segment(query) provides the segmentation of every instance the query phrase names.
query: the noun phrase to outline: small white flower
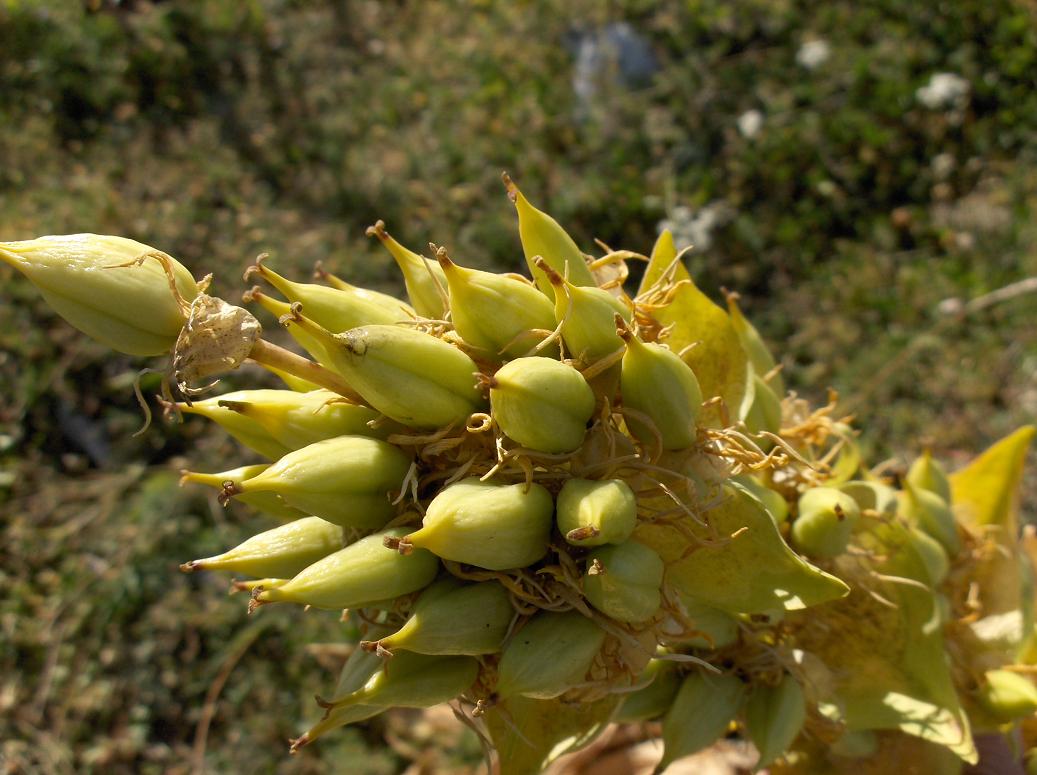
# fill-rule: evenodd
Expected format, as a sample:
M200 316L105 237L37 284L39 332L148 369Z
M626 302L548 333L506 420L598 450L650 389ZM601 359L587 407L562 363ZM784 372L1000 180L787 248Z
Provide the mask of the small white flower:
M936 73L931 76L928 84L916 90L916 98L926 107L932 110L945 108L964 107L970 90L970 85L969 81L954 73Z
M745 137L749 139L753 138L761 130L764 120L764 115L758 110L753 109L745 112L738 117L737 122L739 132Z
M814 70L828 60L831 53L830 46L826 40L820 39L815 39L803 43L797 52L796 57L796 63L808 70Z

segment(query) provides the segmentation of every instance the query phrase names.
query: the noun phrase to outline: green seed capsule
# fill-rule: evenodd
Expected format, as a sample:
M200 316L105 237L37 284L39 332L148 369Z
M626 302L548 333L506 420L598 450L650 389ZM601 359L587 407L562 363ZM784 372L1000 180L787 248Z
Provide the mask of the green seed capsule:
M377 237L395 260L403 275L408 298L419 316L437 320L443 320L448 309L446 296L447 290L447 280L442 270L437 263L409 250L396 241L385 229L383 221L378 221L375 225L367 229L367 235Z
M671 707L663 721L662 737L664 744L664 754L655 772L661 772L675 760L692 754L707 747L723 735L739 711L744 701L746 693L745 685L734 675L705 675L695 671L684 679Z
M946 503L951 503L951 490L947 473L941 464L933 458L930 450L925 450L923 454L912 463L907 474L907 479L916 490L924 490L937 495Z
M538 699L549 699L560 695L582 683L595 657L603 645L606 633L592 621L575 611L557 613L544 611L535 615L519 630L515 633L504 648L498 669L497 694L503 699L516 694Z
M616 329L615 319L618 314L627 324L631 319L631 310L620 299L603 289L595 287L580 287L566 280L551 268L542 259L536 264L547 276L554 290L554 316L561 325L561 336L571 356L584 364L591 364L618 351L624 345Z
M350 291L309 283L299 283L291 281L273 271L260 261L246 273L246 279L253 274L259 274L290 301L302 304L308 317L333 333L337 333L361 326L373 324L392 324L411 318L413 311L403 302L386 295L350 286Z
M788 505L783 496L761 483L755 476L744 474L732 478L740 484L763 505L774 521L779 525L787 520L789 511Z
M567 479L558 495L556 520L559 530L569 543L575 546L600 546L606 544L620 544L628 539L637 525L637 503L634 493L624 481L617 479L599 481L584 479Z
M547 552L552 522L553 502L550 493L539 484L502 485L470 478L444 488L429 504L420 529L408 535L400 548L405 551L408 545L427 549L442 558L492 570L503 570L528 566L542 558Z
M593 391L578 371L565 363L545 357L516 358L498 370L490 382L490 402L494 419L505 434L524 447L546 453L567 453L578 449L582 443L587 424L594 412L595 402Z
M387 538L398 537L407 532L407 528L396 528L366 537L310 565L281 587L261 590L256 599L259 603L288 602L328 609L342 609L366 607L373 603L416 592L432 583L439 569L438 559L428 551L417 550L406 556L384 550L383 542Z
M782 420L782 411L781 400L771 387L761 379L758 375L754 375L754 388L753 399L744 420L749 430L754 433L765 431L776 434L780 432ZM764 440L768 449L774 445L768 440Z
M616 620L626 622L643 622L653 617L659 610L661 603L661 587L665 566L657 553L648 547L635 541L628 541L615 546L605 546L594 550L588 556L588 572L583 578L583 587L586 598L596 609Z
M181 486L187 482L201 484L219 490L224 490L229 482L234 489L239 489L242 482L259 474L269 468L269 464L256 464L216 473L209 473L182 471L180 482ZM294 520L307 516L305 513L286 504L280 496L271 492L257 492L239 495L239 501L261 512L268 514L284 521Z
M171 288L173 282L183 302L191 302L198 294L198 288L189 271L174 259L147 245L121 237L91 234L44 236L34 240L0 243L0 260L22 273L41 293L49 306L70 324L93 339L119 352L142 356L163 354L172 350L186 320L187 309L178 301ZM146 260L134 266L135 260L145 255L157 257L162 260Z
M314 359L323 364L327 364L329 360L327 350L321 339L309 333L294 319L291 305L266 294L257 286L243 294L243 303L257 303L283 323L291 337ZM291 379L298 380L297 376Z
M776 365L774 358L756 329L744 316L737 302L737 294L727 294L727 304L731 323L756 375L762 378L772 371ZM767 384L777 396L779 401L785 395L785 388L780 372L776 372Z
M289 448L277 440L257 421L222 405L221 401L232 402L247 399L250 395L254 398L268 393L277 394L281 391L237 391L190 403L178 403L174 406L182 413L202 416L216 423L240 443L272 461L280 458L290 452Z
M913 486L909 480L904 480L904 489L899 496L900 513L906 518L941 543L951 557L960 551L961 544L954 515L948 503L935 493Z
M873 510L885 514L894 514L897 509L897 491L882 482L867 480L863 481L855 480L840 484L839 489L853 497L861 510Z
M642 342L625 328L619 331L628 346L622 360L621 389L623 406L635 412L623 415L628 428L634 436L644 443L652 445L661 441L664 450L678 450L693 446L697 439L696 423L702 401L701 390L694 372L679 356L661 345ZM650 426L639 414L650 421Z
M746 702L745 717L748 734L760 754L757 769L770 765L792 744L803 728L806 718L806 702L802 687L793 676L786 674L777 686L756 686Z
M509 197L515 205L518 213L520 238L527 263L538 288L549 297L553 295L551 284L546 275L533 261L536 256L542 257L549 266L578 286L596 286L594 278L577 245L555 219L531 205L506 173L503 177Z
M479 655L499 652L516 612L509 594L499 583L491 581L446 589L442 591L431 586L418 600L409 619L399 630L376 641L366 641L360 645L383 654L400 650L433 655Z
M845 551L852 532L860 517L860 511L855 500L847 494L833 488L817 487L806 491L799 499L797 518L792 526L792 537L798 549L809 556L825 558L835 557Z
M437 256L449 285L451 318L457 332L465 342L494 356L519 357L531 351L556 326L552 304L536 287L514 278L503 275L461 267L453 263L442 250ZM557 354L559 348L553 347L546 355Z
M924 564L926 571L926 577L923 581L934 587L942 583L949 572L950 562L947 554L942 545L935 539L920 529L912 527L909 534L910 543Z
M427 708L450 700L468 690L478 677L479 665L477 660L469 656L432 656L403 652L372 675L361 688L343 697L337 698L329 705L329 711L357 705L375 706L384 709L395 707Z
M648 685L632 693L626 695L613 721L617 723L635 723L659 718L669 709L681 684L681 679L674 662L660 659L652 659L639 676L636 683Z
M1031 680L1015 672L1000 669L987 671L985 675L986 683L979 689L979 702L998 720L1006 723L1030 717L1037 712L1037 688Z
M289 505L343 527L380 528L397 512L390 502L389 493L399 490L410 465L408 457L396 447L383 441L359 436L342 436L309 445L286 455L261 473L226 491L227 496L236 496L240 493L271 492L279 494Z
M375 325L356 328L333 337L303 315L295 319L304 329L321 339L328 353L327 365L342 375L367 403L390 418L413 428L434 429L461 422L484 405L484 400L476 385L477 365L468 355L446 341L417 330L397 326Z
M235 399L220 398L220 405L253 420L278 442L291 450L296 450L313 443L338 436L357 435L383 439L387 437L392 428L383 424L378 429L369 424L382 416L371 408L350 403L328 390L318 389L307 393L268 390L240 391Z
M257 577L290 578L317 561L342 548L343 532L341 527L315 517L306 517L255 535L236 547L220 555L189 562L181 566L181 570L189 571L197 569L238 572Z

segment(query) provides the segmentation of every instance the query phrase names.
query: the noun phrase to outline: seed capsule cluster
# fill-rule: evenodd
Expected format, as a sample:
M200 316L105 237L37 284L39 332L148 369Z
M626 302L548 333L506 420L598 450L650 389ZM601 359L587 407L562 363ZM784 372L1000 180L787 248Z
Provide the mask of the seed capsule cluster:
M905 736L943 746L964 762L976 759L969 726L1003 728L1035 713L1037 690L1018 664L1037 660L1029 569L1016 528L1012 497L1032 429L1021 430L951 478L927 452L903 473L863 467L851 428L828 406L816 410L786 391L775 360L730 294L725 312L696 288L667 232L647 257L613 249L593 259L505 177L531 279L468 268L434 245L429 259L400 245L380 222L369 229L400 266L410 303L351 285L318 268L323 284L289 281L260 258L245 277L264 282L244 298L274 316L310 358L255 340L256 319L205 293L173 258L131 241L88 234L0 244L0 258L25 274L73 325L127 353L171 352L174 365L205 361L205 374L238 367L244 341L250 357L285 381L284 389L241 390L198 400L182 369L172 375L185 394L162 399L170 414L208 417L266 462L220 472L184 471L182 483L214 487L222 503L239 500L277 523L221 555L184 563L183 571L230 571L250 594L250 611L279 602L348 613L365 633L330 695L319 700L325 716L293 743L291 750L393 707L426 707L447 701L501 753L501 773L532 773L609 721L660 720L665 752L660 769L735 729L761 752L759 765L790 773L882 768ZM158 316L120 317L124 293L137 294ZM623 290L629 263L648 262L636 294ZM198 309L234 309L210 332Z

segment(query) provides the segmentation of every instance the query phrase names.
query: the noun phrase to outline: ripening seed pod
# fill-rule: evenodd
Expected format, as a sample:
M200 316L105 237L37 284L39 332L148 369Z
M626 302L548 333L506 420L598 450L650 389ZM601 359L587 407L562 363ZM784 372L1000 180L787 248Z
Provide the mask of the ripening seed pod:
M526 260L537 286L550 297L554 296L551 285L546 275L533 261L538 255L556 272L566 277L577 286L596 286L593 276L576 244L555 219L531 205L506 173L503 178L510 199L515 204L518 215L520 239Z
M199 289L189 271L173 258L147 245L122 237L91 234L42 236L34 240L0 243L0 260L22 273L41 293L49 306L70 324L93 339L119 352L140 356L159 355L171 351L186 320L187 305L198 295ZM137 264L136 260L144 256L150 257Z
M761 755L756 765L757 770L770 765L786 750L799 735L806 720L806 701L802 687L792 675L786 674L777 686L760 685L753 689L746 703L745 718L748 735Z
M748 429L755 434L764 431L776 434L780 432L782 419L782 408L780 398L770 386L761 379L759 375L754 375L754 388L753 399L744 420ZM763 442L767 449L773 446L773 443L764 438Z
M653 445L660 439L664 450L679 450L693 446L697 439L696 423L702 401L702 393L694 372L679 356L662 345L642 342L625 327L618 329L627 347L622 361L621 390L623 406L636 412L651 421L651 426L634 413L624 414L624 420L631 433L643 443Z
M263 589L256 597L257 603L288 602L328 609L342 609L368 607L372 604L418 591L431 583L440 569L438 560L431 552L416 550L406 556L384 550L383 541L389 537L398 537L407 532L407 528L395 528L365 537L305 568L284 585L270 589Z
M257 273L291 302L302 304L308 317L333 333L337 333L361 326L376 324L389 325L412 318L413 312L406 303L387 295L351 286L347 290L333 288L313 283L300 283L289 280L273 271L261 259L246 274L246 279Z
M291 578L313 563L342 548L343 540L343 528L316 517L306 517L257 534L234 548L220 555L188 562L181 566L181 570L192 571L196 569L238 572L257 577Z
M737 302L737 294L729 293L726 300L731 323L756 375L762 378L775 369L776 362L757 330L745 317ZM780 400L785 395L785 389L782 377L780 372L776 372L767 384Z
M403 276L408 297L418 315L430 319L443 320L449 307L446 296L448 292L447 280L442 269L435 262L409 250L396 241L385 229L383 222L379 220L375 225L367 229L367 235L377 237L395 260Z
M325 365L329 360L326 348L322 340L305 330L294 318L291 305L262 292L263 291L257 286L244 293L242 298L244 303L256 302L282 323L296 343L301 347L314 359ZM300 379L292 376L292 380ZM289 385L296 389L290 381Z
M1031 680L1022 675L1008 670L996 669L985 673L985 683L979 688L978 699L985 709L1000 722L1007 723L1030 717L1037 713L1037 688Z
M660 773L675 760L692 754L707 747L723 735L740 710L746 696L746 688L740 679L730 674L708 675L695 671L685 677L670 709L663 721L662 737L664 744L664 753L655 773Z
M541 258L536 258L535 263L548 279L554 292L554 316L561 327L561 336L571 357L588 364L615 353L623 346L615 324L617 314L628 324L631 319L631 309L618 298L604 289L588 286L581 287L565 279Z
M892 514L896 512L897 506L897 491L891 487L879 481L867 480L853 480L839 485L839 489L853 497L862 511L866 509L877 511L883 514Z
M556 520L558 528L568 543L577 546L593 547L608 544L620 544L629 538L637 524L637 503L634 493L624 481L619 479L595 480L573 478L565 481L557 497Z
M392 654L400 650L432 655L481 655L499 652L516 612L506 588L494 581L488 581L451 588L445 591L437 590L435 585L426 590L415 604L411 616L400 629L375 641L365 641L361 645L382 654Z
M333 336L302 315L295 321L322 340L329 358L326 365L341 374L369 405L394 420L415 429L435 429L463 421L485 404L476 383L477 365L469 356L448 342L418 330L391 325L373 325L352 329Z
M355 435L385 439L393 428L383 424L376 428L369 425L382 416L371 408L351 403L331 391L319 389L304 393L287 390L269 390L239 391L235 399L220 398L219 404L256 422L275 440L290 450L296 450L313 443L338 436Z
M277 394L282 391L263 390L247 391L233 391L233 392L190 403L177 403L174 407L181 413L202 416L216 423L241 444L267 458L273 460L283 457L291 451L288 447L278 441L257 421L225 406L220 403L246 400L251 395L254 401L257 397L271 393Z
M263 472L268 468L270 464L256 464L216 473L209 473L182 471L180 482L181 486L187 482L201 484L219 490L224 490L228 483L238 489L242 482ZM294 520L307 516L305 513L286 504L280 496L271 492L257 492L239 495L239 501L261 512L268 514L284 521Z
M491 570L503 570L528 566L542 558L547 552L552 522L553 502L550 493L542 486L536 483L505 485L469 478L444 488L429 504L420 529L407 535L398 548L405 552L409 546L427 549L442 558Z
M956 522L952 509L947 502L934 492L916 487L908 480L903 481L904 490L899 495L899 512L906 518L941 543L951 557L955 556L960 549L961 545Z
M637 684L647 684L638 690L626 695L613 720L617 723L635 723L659 718L669 709L680 686L681 682L676 663L668 660L651 659L636 681Z
M934 588L943 582L949 572L950 562L947 553L943 547L937 540L918 528L910 527L908 540L925 567L926 578L921 580Z
M451 319L457 332L465 342L490 354L494 357L516 358L528 353L556 327L552 303L534 286L509 276L461 267L451 261L442 249L437 256L449 286ZM544 355L557 355L558 347L553 345Z
M661 588L665 567L661 557L650 548L635 541L627 541L618 545L598 547L588 555L588 570L582 579L584 594L591 605L608 616L619 621L635 623L647 621L657 613L661 604Z
M592 621L574 610L563 613L541 611L528 620L522 628L514 633L504 648L498 668L497 694L503 698L520 695L537 699L552 699L582 683L595 657L603 645L606 633Z
M275 492L291 506L344 527L380 528L395 515L395 509L390 502L389 492L399 490L410 465L408 457L396 447L385 442L360 436L342 436L312 444L287 454L261 473L225 491L225 495L235 497L242 493Z
M799 499L797 517L792 526L792 538L797 548L808 556L823 558L835 557L846 550L852 532L860 517L860 511L855 500L842 491L827 487L815 487L804 492Z
M762 484L755 476L748 474L733 477L733 481L741 485L762 504L775 523L779 525L787 520L789 512L788 505L784 497L779 493Z
M593 392L579 371L564 363L545 357L527 357L512 360L499 369L490 380L490 400L492 415L500 428L507 436L527 448L546 453L569 453L579 448L586 432L586 426L595 410L595 400Z
M909 468L906 478L916 490L924 490L937 495L946 503L951 503L951 491L949 479L943 465L933 458L930 450L926 449L921 456L916 459Z
M348 707L360 705L377 707L383 709L394 707L427 708L450 700L468 690L478 677L479 665L477 660L469 656L433 656L403 652L376 671L362 687L327 704L329 712Z

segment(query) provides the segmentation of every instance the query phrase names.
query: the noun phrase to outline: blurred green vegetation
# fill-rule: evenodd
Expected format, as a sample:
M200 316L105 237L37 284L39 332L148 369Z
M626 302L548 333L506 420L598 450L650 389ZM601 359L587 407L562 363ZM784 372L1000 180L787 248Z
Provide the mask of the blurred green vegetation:
M872 459L913 455L925 445L956 464L1037 413L1037 296L1021 296L957 321L941 313L941 301L977 297L1037 271L1037 9L1025 0L960 0L944 3L761 0L468 2L264 0L77 2L0 1L0 239L88 231L128 235L176 255L198 275L215 272L217 292L233 298L243 269L261 251L286 273L305 276L316 260L358 284L400 292L392 263L362 232L378 217L411 248L435 241L466 265L517 270L521 261L513 213L498 179L504 168L589 251L594 240L647 253L662 220L698 244L689 263L704 290L737 289L748 313L781 356L791 388L818 401L833 386L851 403ZM468 735L442 745L442 734L400 717L373 726L358 727L288 759L283 742L316 715L310 696L327 689L345 653L346 627L322 615L284 609L246 617L243 600L222 595L222 579L178 574L177 563L216 552L258 529L253 517L174 484L179 468L224 469L241 454L202 424L161 425L132 438L140 419L129 385L140 365L86 341L55 318L10 271L0 268L0 583L7 592L0 601L0 761L17 772L196 772L207 695L224 670L235 665L212 708L203 761L213 772L399 771L410 762L455 773L478 766L478 744ZM649 48L648 58L615 42L633 35ZM1025 503L1033 514L1037 482L1031 466ZM635 78L626 71L632 55L643 68Z

